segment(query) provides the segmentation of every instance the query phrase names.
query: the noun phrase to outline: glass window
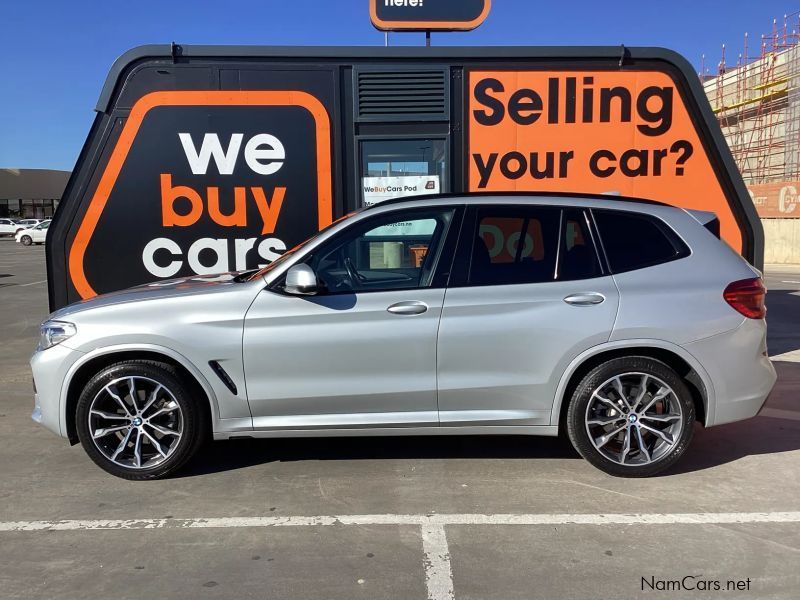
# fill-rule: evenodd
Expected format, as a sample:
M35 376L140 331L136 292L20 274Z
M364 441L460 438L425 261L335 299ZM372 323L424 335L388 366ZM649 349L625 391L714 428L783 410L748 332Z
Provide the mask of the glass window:
M546 282L554 280L559 234L560 209L533 207L485 207L478 210L477 227L474 238L469 277L469 285L501 285Z
M660 220L644 215L619 211L593 211L605 252L612 272L617 273L625 272L671 261L688 255L689 251L685 244Z
M395 139L361 141L361 173L362 205L369 206L393 198L447 192L446 153L445 139Z
M595 248L592 239L584 211L572 209L566 209L564 213L562 229L561 246L559 256L558 280L568 281L573 280L587 279L600 276L602 273Z
M402 215L395 213L371 219L367 223L352 227L314 253L307 261L317 274L318 278L330 293L345 293L410 289L430 286L435 267L450 223L456 210L448 208L409 211Z

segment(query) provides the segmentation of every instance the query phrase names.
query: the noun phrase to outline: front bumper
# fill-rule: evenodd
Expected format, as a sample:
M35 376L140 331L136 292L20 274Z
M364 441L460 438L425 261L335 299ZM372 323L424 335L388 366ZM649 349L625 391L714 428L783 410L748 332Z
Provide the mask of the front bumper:
M709 427L746 419L756 416L761 409L777 381L777 374L767 354L766 335L766 324L761 320L746 319L737 329L688 344L684 347L705 367L713 385L713 394L709 394L705 425Z
M64 387L64 383L71 368L83 353L67 347L63 343L42 351L38 351L34 353L30 360L34 384L34 408L31 418L59 436L67 437L66 426L64 419L65 409L65 402L61 402L66 395Z

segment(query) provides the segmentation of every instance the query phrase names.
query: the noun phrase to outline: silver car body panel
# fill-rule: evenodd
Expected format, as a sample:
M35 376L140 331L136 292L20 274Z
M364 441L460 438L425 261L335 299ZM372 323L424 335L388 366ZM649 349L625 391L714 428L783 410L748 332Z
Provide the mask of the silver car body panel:
M403 425L438 424L436 380L436 340L445 289L416 289L356 294L326 295L314 297L283 295L265 290L258 295L246 318L243 348L249 398L256 428L361 427ZM387 311L392 304L417 300L428 305L425 312L415 316L393 314Z
M619 295L611 276L585 281L554 282L537 284L450 288L447 292L439 333L439 353L438 374L440 419L443 425L485 424L522 425L550 425L554 391L560 374L573 357L588 349L608 341L617 313ZM567 304L563 298L580 293L598 293L606 299L596 305L578 306Z
M764 320L745 319L724 302L721 292L729 282L759 275L741 257L709 233L690 212L668 206L603 198L483 197L410 200L376 206L335 224L256 280L237 284L230 275L186 278L143 286L94 298L59 310L49 317L76 323L77 334L62 344L34 354L31 363L37 388L35 418L51 430L65 437L69 383L80 368L99 356L136 351L164 355L185 367L202 386L211 403L214 437L271 437L339 435L521 433L556 435L567 382L584 361L603 352L625 348L661 348L682 357L698 375L706 391L706 426L754 416L775 382L775 372L766 355ZM436 288L309 297L288 296L269 289L291 267L343 229L376 215L420 207L465 204L516 204L623 210L655 216L665 221L692 248L690 256L663 265L582 281L506 286ZM418 315L390 314L386 308L400 301L423 301L429 309ZM604 302L587 306L567 305L564 297L587 293L602 294ZM237 386L235 395L210 368L209 361L217 361Z

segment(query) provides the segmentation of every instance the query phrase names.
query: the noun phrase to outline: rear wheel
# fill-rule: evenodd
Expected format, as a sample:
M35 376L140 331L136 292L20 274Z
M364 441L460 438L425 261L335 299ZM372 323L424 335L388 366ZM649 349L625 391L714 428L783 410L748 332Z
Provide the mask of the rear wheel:
M630 477L644 477L654 475L673 465L685 452L692 438L695 415L693 399L683 380L667 364L645 357L627 357L609 360L594 369L584 377L573 394L567 414L567 428L570 439L577 451L593 465L612 475Z
M162 479L177 470L194 455L202 441L204 426L204 413L191 396L190 389L171 366L162 363L136 360L117 363L104 369L89 381L79 399L76 414L78 436L85 451L96 464L113 475L130 480Z
M23 236L22 236L20 241L22 245L26 246L30 246L32 243L32 239L29 235L25 235Z

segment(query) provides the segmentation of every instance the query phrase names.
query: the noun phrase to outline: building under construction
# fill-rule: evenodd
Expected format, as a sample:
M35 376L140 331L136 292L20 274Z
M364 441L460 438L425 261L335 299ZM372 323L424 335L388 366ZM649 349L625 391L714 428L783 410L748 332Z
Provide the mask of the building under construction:
M746 33L743 51L731 65L724 46L716 75L707 71L704 58L700 73L706 93L764 224L767 243L767 262L800 262L800 203L797 196L800 191L800 12L774 21L771 33L762 36L755 45Z

